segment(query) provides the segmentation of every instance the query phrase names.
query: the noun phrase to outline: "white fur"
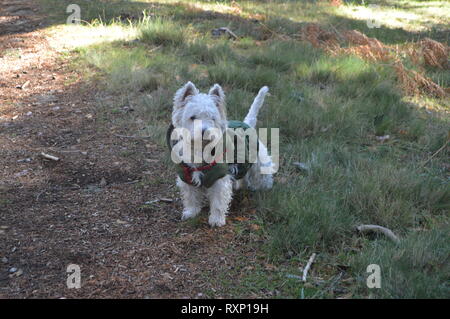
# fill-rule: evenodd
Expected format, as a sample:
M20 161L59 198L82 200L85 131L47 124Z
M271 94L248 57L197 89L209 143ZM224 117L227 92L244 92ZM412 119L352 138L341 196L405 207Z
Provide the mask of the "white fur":
M227 175L217 180L211 187L207 188L201 185L201 178L202 172L195 171L192 175L193 185L189 185L177 177L177 183L182 195L184 208L182 215L182 220L195 217L201 210L203 201L206 197L210 205L209 225L219 227L225 225L233 190L241 189L246 187L252 190L265 189L271 189L273 182L272 174L261 174L260 167L265 166L273 166L272 162L265 145L259 141L259 149L258 160L252 166L244 178L235 181L231 175ZM220 129L223 133L227 128L227 124L225 100L225 95L220 85L216 84L211 88L208 94L200 93L192 82L188 82L175 93L172 117L172 123L175 128L184 128L189 130L194 137L194 130L193 119L201 120L203 130L213 128ZM256 126L258 113L264 101L265 95L269 92L266 86L261 88L250 108L249 112L243 121L252 127ZM186 163L193 167L203 164Z
M261 88L253 103L252 104L248 113L244 120L245 123L254 128L256 127L257 117L257 116L262 105L264 101L265 97L268 92L268 86L263 86L265 87Z

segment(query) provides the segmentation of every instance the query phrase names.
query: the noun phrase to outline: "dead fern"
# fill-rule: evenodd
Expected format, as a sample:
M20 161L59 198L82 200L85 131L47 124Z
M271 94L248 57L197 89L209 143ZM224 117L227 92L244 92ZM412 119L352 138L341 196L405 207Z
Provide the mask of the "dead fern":
M392 66L395 70L400 87L408 94L416 95L419 94L429 94L441 98L446 96L448 92L443 88L424 75L424 71L419 72L407 69L402 62L401 57L408 56L413 64L420 67L423 65L436 67L444 69L449 67L448 62L449 47L432 39L426 38L417 43L411 45L399 46L388 46L377 39L368 37L364 34L356 30L349 30L342 32L334 31L329 31L314 23L310 23L303 28L300 33L300 39L310 42L315 47L320 48L333 55L351 54L372 62L382 61Z

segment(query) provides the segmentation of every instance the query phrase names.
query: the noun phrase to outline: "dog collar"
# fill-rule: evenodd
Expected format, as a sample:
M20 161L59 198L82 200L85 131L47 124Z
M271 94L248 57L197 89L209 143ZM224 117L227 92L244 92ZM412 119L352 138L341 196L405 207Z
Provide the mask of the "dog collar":
M192 167L188 165L183 162L180 163L181 168L182 166L184 178L185 182L192 185L192 173L196 171L206 171L212 169L217 164L215 160L211 163L203 166L197 167Z

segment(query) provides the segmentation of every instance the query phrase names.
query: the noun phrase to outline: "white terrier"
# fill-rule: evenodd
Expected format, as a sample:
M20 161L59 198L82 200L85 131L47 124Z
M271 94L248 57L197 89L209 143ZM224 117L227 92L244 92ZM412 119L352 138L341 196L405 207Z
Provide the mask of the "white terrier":
M218 164L217 161L196 163L188 162L180 162L178 169L177 184L182 194L184 208L182 214L182 220L195 217L201 210L204 198L208 199L210 206L209 225L219 227L225 225L226 217L232 197L233 189L239 189L245 187L252 190L271 188L273 183L272 172L273 164L265 145L258 139L258 155L256 161L250 165L233 163ZM237 125L245 129L255 128L259 111L264 101L265 95L269 92L267 87L261 88L243 122L233 121L228 121L226 115L225 95L220 85L216 84L211 88L208 94L200 93L192 82L188 82L175 93L172 117L172 124L168 132L168 144L170 149L180 142L190 144L186 146L189 150L193 142L196 143L194 139L196 127L195 123L201 123L201 148L205 147L204 143L206 138L204 133L211 129L220 130L221 135L225 133L230 126ZM183 138L172 141L171 135L173 130L179 128L187 130L193 138L189 140ZM176 156L183 156L181 152Z

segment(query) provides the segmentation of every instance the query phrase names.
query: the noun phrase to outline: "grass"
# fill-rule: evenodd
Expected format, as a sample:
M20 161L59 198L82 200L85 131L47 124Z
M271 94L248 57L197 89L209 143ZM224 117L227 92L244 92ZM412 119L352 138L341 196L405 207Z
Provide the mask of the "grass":
M76 49L78 67L93 68L102 76L106 90L117 95L116 102L105 107L107 121L118 121L124 125L141 120L142 132L164 147L165 124L170 119L172 94L186 81L191 80L204 91L214 83L220 83L226 91L229 118L243 118L255 94L261 86L268 85L271 93L261 113L259 127L280 127L280 168L273 191L251 195L259 210L256 217L264 244L252 243L265 259L250 271L244 258L236 267L236 274L223 274L221 282L227 292L235 296L257 296L268 291L277 291L274 297L326 298L340 296L394 298L448 298L450 294L448 283L449 220L448 149L442 151L424 164L448 139L448 102L428 96L408 96L401 92L392 69L381 63L370 63L353 56L332 56L304 42L267 36L267 29L248 21L258 14L266 16L265 26L281 34L295 35L302 22L316 22L326 25L337 22L344 28L356 28L370 36L377 36L388 43L406 44L412 37L439 36L440 23L444 20L442 12L433 16L435 28L424 22L435 10L424 9L422 1L402 1L394 4L390 1L377 1L389 15L383 18L383 28L369 30L363 17L356 18L354 12L371 10L356 0L341 7L332 7L323 2L266 1L241 1L239 11L228 1L218 2L156 1L157 10L149 8L142 2L116 2L110 7L93 3L86 4L89 18L98 22L85 27L55 26L56 32L85 28L94 34L98 30L120 30L108 41L79 45ZM397 247L383 237L357 234L354 227L361 223L382 225L391 229L403 239ZM312 252L319 253L311 284L305 285L293 279L286 279L287 274L297 274ZM374 290L365 287L366 266L379 263L382 273L382 288ZM238 40L214 39L208 34L213 27L228 26L242 37ZM426 69L427 74L444 86L449 86L448 70ZM114 19L122 10L136 15L144 9L150 10L134 21L120 22ZM123 104L132 104L136 112L121 119L118 111ZM397 19L407 12L412 5L412 13L422 17L417 21ZM268 270L262 265L268 261L277 265L277 271ZM429 4L438 10L447 4L435 1ZM304 163L308 169L300 170L293 165L295 161ZM375 136L390 135L388 140L381 142Z
M381 289L377 289L373 292L376 297L387 298L448 298L450 291L449 279L450 271L448 261L448 241L450 234L448 229L436 229L422 233L414 233L407 237L398 247L392 244L381 245L377 242L371 243L362 254L354 257L352 261L355 268L362 274L366 266L371 263L382 265L381 271L382 273ZM358 289L363 289L366 278L361 275L358 279L360 283Z
M174 45L174 46L182 44L184 41L184 33L180 25L175 24L173 21L165 19L159 17L155 18L151 18L145 17L140 28L140 39L145 43L149 43L157 45Z
M86 61L95 66L103 68L108 76L112 79L108 84L109 89L126 91L147 89L154 90L158 88L158 75L150 70L154 62L146 58L145 50L141 48L133 48L129 50L124 50L116 46L106 47L101 45L95 48L93 47L86 51L81 50L81 53L84 54Z

